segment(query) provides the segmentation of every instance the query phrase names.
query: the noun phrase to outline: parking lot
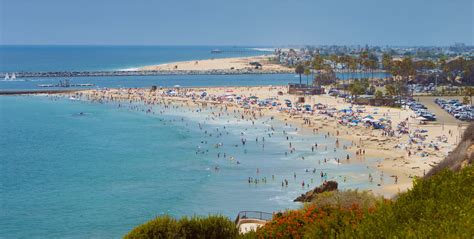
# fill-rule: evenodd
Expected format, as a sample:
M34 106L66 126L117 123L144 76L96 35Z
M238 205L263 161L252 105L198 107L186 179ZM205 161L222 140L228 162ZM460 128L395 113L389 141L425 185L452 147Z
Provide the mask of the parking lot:
M422 96L418 97L414 97L414 99L425 105L428 109L429 111L434 113L437 117L437 122L439 123L452 124L457 124L462 123L464 124L467 123L457 119L451 115L446 111L436 104L434 101L436 98L451 99L456 99L461 100L462 97L443 97L425 96Z

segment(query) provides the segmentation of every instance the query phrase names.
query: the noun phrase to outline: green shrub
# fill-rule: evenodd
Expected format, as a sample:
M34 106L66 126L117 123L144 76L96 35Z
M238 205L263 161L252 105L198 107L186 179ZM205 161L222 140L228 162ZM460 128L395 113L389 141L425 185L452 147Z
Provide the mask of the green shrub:
M334 191L326 192L319 194L317 194L310 204L306 204L306 206L311 204L315 204L320 207L331 205L338 206L344 208L349 208L353 206L353 205L357 205L365 209L371 208L375 207L377 203L382 201L384 197L376 196L372 193L367 191L349 190L342 191Z
M376 212L365 217L355 229L348 228L354 237L365 238L467 238L472 238L474 234L474 167L469 166L457 173L447 170L441 172L428 179L417 179L414 184L414 188L407 192L399 195L399 197L395 202L388 204L380 205Z
M252 230L250 231L249 231L244 234L239 234L237 238L240 239L253 239L258 238L257 235L256 231Z
M168 216L159 217L132 230L129 234L125 236L126 239L130 239L173 238L207 238L211 239L230 238L237 238L238 231L235 224L226 217L211 215L207 217L198 217L196 216L191 218L183 217L179 221Z
M127 239L158 238L177 238L179 234L179 225L177 220L168 216L161 216L163 217L158 217L144 224L137 227L127 234L125 237Z

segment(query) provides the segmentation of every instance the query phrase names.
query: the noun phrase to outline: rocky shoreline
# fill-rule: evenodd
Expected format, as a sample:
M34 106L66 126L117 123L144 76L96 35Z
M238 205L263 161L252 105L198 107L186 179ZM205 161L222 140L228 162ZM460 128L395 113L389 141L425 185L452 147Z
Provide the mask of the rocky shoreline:
M293 201L295 202L311 202L316 196L316 195L321 193L326 192L334 191L338 189L338 183L335 181L326 181L328 182L324 182L321 186L317 187L312 190L309 191L304 194L302 194Z

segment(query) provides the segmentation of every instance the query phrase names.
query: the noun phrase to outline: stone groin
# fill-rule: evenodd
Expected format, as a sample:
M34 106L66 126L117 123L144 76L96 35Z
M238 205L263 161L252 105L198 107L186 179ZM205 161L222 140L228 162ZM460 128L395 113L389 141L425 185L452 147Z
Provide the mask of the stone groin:
M228 75L251 74L284 74L293 73L293 71L285 70L272 70L250 69L241 69L237 70L205 70L193 71L189 70L163 71L67 71L45 72L14 72L17 78L40 77L96 77L119 76L146 76L169 75ZM7 73L0 73L0 77L4 78Z

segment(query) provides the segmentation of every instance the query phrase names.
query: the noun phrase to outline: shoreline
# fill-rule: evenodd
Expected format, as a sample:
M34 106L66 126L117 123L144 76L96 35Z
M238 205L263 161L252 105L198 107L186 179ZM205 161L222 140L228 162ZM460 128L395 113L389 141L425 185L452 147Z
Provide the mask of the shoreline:
M309 114L298 112L287 112L280 110L276 107L260 107L252 104L249 108L237 103L224 100L192 98L190 95L205 91L211 96L238 95L244 97L254 96L262 99L276 96L278 102L288 99L296 100L297 95L287 95L286 87L262 86L255 87L194 87L177 89L173 88L164 88L151 93L148 89L129 89L129 94L123 89L110 89L106 91L94 90L85 90L72 95L84 95L92 98L97 97L110 97L114 99L132 99L146 102L147 99L159 99L170 103L185 102L198 105L209 104L239 110L252 110L256 113L260 113L267 116L273 116L280 120L313 132L323 132L331 137L352 142L352 147L346 148L351 154L351 160L373 161L367 166L381 173L380 180L375 179L373 183L377 185L372 192L387 197L391 197L410 188L414 177L420 177L445 157L455 146L455 141L462 130L456 125L438 125L434 124L422 125L417 125L412 117L413 113L409 110L383 107L375 107L365 106L365 114L372 114L390 118L395 125L406 120L414 134L419 134L420 130L427 130L431 133L425 137L427 143L414 145L405 143L412 139L409 135L385 136L383 131L370 129L363 126L348 127L340 124L338 120L323 114ZM307 96L305 101L312 104L317 102L339 109L348 107L347 103L329 96L323 95L321 96ZM179 95L171 96L163 95L166 90L176 90ZM426 145L437 144L440 149L436 150ZM441 137L446 140L442 142L437 139ZM277 92L285 92L281 95L277 95ZM357 154L363 150L364 154Z

